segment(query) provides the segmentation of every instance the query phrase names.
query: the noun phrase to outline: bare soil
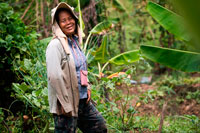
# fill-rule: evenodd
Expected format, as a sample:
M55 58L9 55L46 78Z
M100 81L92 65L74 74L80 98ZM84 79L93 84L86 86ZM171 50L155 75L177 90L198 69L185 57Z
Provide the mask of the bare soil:
M139 102L141 103L137 104L138 98L134 98L131 102L134 107L135 105L137 109L140 113L137 114L142 116L145 115L154 115L159 116L161 115L163 103L166 101L168 101L168 103L165 112L166 115L186 115L184 114L191 115L195 115L199 117L200 117L200 105L196 100L192 99L188 100L189 99L184 98L184 101L178 102L177 102L176 98L180 96L185 94L180 92L183 91L193 91L197 89L200 89L200 83L196 84L188 86L179 86L176 88L175 89L176 94L170 95L169 96L167 95L163 97L156 97L152 102L150 99L148 103ZM149 90L153 90L157 88L156 84L149 85L147 84L138 84L140 85L136 85L129 88L129 94L131 95L135 95L140 96L145 92ZM121 85L117 87L117 88L122 90L124 94L128 94L127 88L126 87L128 86L122 85Z

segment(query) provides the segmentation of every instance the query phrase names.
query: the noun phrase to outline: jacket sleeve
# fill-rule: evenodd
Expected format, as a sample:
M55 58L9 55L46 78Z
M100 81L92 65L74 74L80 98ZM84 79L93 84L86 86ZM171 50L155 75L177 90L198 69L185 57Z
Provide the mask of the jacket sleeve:
M46 57L47 71L48 81L50 84L52 88L56 90L56 95L58 99L65 111L67 113L73 110L72 106L70 106L68 98L67 86L65 84L64 79L63 72L61 68L61 61L62 57L61 50L62 52L62 47L59 41L55 39L54 38L49 44L46 51Z

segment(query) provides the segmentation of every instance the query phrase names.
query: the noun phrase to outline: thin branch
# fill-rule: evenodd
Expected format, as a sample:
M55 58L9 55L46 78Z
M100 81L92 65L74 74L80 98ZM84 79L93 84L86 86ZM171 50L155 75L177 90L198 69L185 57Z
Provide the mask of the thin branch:
M37 32L39 32L39 10L38 12L39 9L38 0L36 0L36 5L35 9L36 13L36 24Z
M12 133L10 129L4 120L3 121L3 125L5 125L5 126L8 131L8 133Z
M168 101L166 101L163 106L161 115L160 124L158 132L159 133L163 132L162 131L163 124L164 120L166 107L167 107Z
M21 20L22 20L30 8L32 4L34 1L34 0L31 1L31 2L26 9L21 18Z
M43 0L40 0L41 10L41 14L42 24L44 31L45 37L48 37L48 34L45 23L44 10L44 4Z

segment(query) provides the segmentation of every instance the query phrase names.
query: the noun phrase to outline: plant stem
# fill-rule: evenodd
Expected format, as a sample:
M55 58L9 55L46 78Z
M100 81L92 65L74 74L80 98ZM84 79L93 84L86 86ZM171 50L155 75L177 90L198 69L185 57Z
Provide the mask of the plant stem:
M88 42L92 34L91 31L88 36L85 44L83 50L84 54L86 51L86 47L87 49Z

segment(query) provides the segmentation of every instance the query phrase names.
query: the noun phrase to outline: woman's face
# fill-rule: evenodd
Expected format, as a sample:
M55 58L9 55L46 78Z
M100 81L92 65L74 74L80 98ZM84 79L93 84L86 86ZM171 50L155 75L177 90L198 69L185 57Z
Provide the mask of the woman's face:
M59 18L59 25L61 29L65 35L69 36L75 33L76 25L76 23L74 19L70 13L66 11L61 11L58 16Z

